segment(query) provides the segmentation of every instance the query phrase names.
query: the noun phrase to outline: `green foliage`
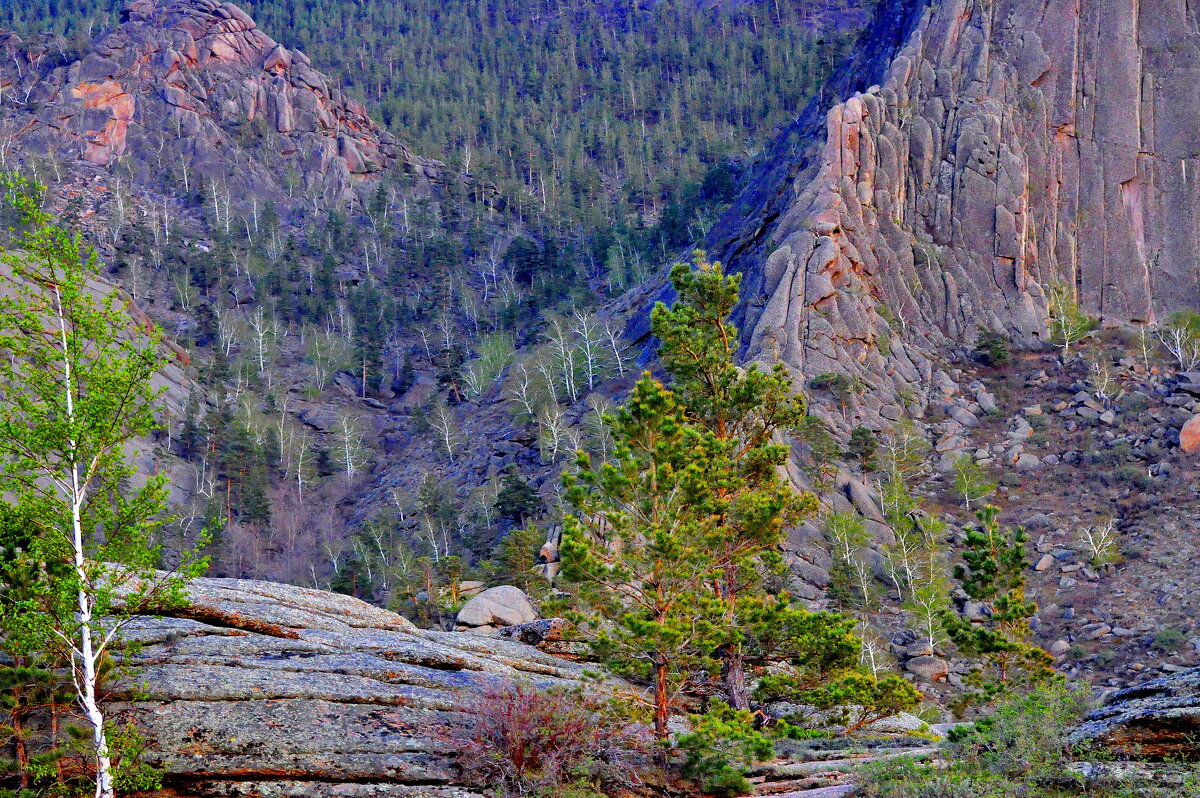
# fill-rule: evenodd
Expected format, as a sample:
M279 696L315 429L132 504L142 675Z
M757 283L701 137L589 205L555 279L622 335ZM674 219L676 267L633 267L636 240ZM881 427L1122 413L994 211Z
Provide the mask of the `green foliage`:
M527 523L523 526L514 528L502 539L497 548L496 559L496 578L499 582L516 586L535 599L540 598L547 593L550 585L543 575L536 570L540 550L547 540L547 535L545 530L533 523Z
M1050 321L1051 340L1062 349L1063 357L1068 357L1071 347L1082 339L1097 326L1097 321L1085 313L1079 308L1074 286L1061 282L1051 284L1048 306Z
M818 490L824 490L829 488L837 472L838 462L842 454L840 447L825 423L815 416L807 416L797 431L797 437L806 444L805 456L800 466Z
M465 364L463 378L470 396L479 396L492 386L502 373L512 362L515 357L515 351L512 336L506 333L496 333L482 337L476 348L476 357Z
M538 508L540 501L537 491L520 474L515 467L510 466L505 472L494 506L501 517L522 522Z
M978 334L974 351L977 358L986 365L999 368L1009 364L1011 357L1008 339L1003 335L980 325L978 329Z
M949 589L944 551L946 524L939 519L920 511L918 502L909 489L908 480L921 468L914 461L910 450L920 450L917 444L899 444L893 440L885 466L887 475L882 487L885 519L894 532L895 540L881 548L888 573L899 594L902 608L906 611L911 626L931 651L937 650L945 638L941 621L942 615L949 605Z
M826 721L843 727L843 734L850 734L876 721L915 709L924 697L910 682L895 674L880 676L853 670L820 687L803 689L787 676L774 675L763 678L759 690L761 695L809 705L821 711L837 710Z
M615 668L655 682L656 734L665 737L668 710L690 679L705 678L718 666L731 706L747 708L746 655L758 633L754 627L765 605L765 582L781 565L777 549L785 526L813 509L815 498L796 496L777 473L789 451L776 437L798 426L805 416L804 401L791 392L791 379L783 368L736 367L737 330L725 320L737 302L738 280L697 252L693 264L676 264L671 274L679 299L672 309L660 304L652 312L652 329L661 343L661 361L676 380L673 392L646 375L638 382L625 406L607 418L615 448L609 462L596 466L588 455L581 453L578 475L566 475L567 495L575 512L566 517L561 552L565 579L576 584L598 630L594 646Z
M704 714L691 716L691 731L678 737L675 743L685 754L683 769L684 775L696 781L706 795L723 796L743 795L751 791L751 786L744 776L746 768L772 757L774 750L771 738L756 728L754 714L744 710L737 710L722 702L716 700Z
M1032 692L1005 696L990 712L975 724L954 729L949 733L949 750L944 764L926 765L904 760L877 763L866 768L862 794L868 798L1061 798L1080 795L1081 786L1068 774L1072 751L1067 738L1087 707L1085 695L1061 683L1049 683ZM1086 794L1108 798L1171 795L1170 788L1162 792L1146 791L1144 785L1130 785L1129 793L1121 789L1089 788Z
M868 561L867 549L871 539L862 517L855 513L831 513L826 518L824 527L825 535L831 544L832 564L829 589L830 596L844 606L865 610L872 607L877 598L878 591L875 579Z
M1186 635L1178 629L1166 628L1158 631L1154 634L1152 644L1154 648L1164 652L1169 652L1182 648L1187 639Z
M878 438L872 430L859 426L852 431L848 444L847 454L860 462L864 471L872 471L876 469L875 457L879 444Z
M841 372L825 372L811 377L808 383L810 389L828 391L844 402L850 396L862 393L866 388L858 378L853 378Z
M693 670L707 671L720 637L715 621L721 614L707 588L716 568L704 538L713 500L706 466L711 460L703 436L685 420L682 408L669 390L646 374L636 385L628 400L609 421L616 447L611 461L594 467L589 456L581 453L578 476L565 475L568 498L575 511L565 518L562 544L563 578L579 587L580 597L590 606L598 634L592 642L596 654L619 673L654 682L657 736L665 738L667 717Z
M737 709L748 708L739 617L743 599L762 595L767 575L783 567L778 552L784 528L815 512L817 502L813 494L796 494L780 474L790 452L782 437L800 429L808 415L804 397L794 392L791 376L780 362L768 370L755 363L737 366L738 330L728 320L737 304L740 275L727 275L721 263L709 261L703 251L696 250L691 263L676 263L670 274L678 299L672 308L659 302L651 313L651 331L659 339L662 365L674 377L674 391L683 403L688 419L704 437L711 459L706 463L708 488L712 500L705 541L720 576L714 581L716 597L724 606L723 624L730 635L718 649L728 701Z
M995 490L996 484L988 479L985 470L967 453L954 460L954 478L953 487L955 492L962 497L964 505L969 509L972 502L985 498Z
M854 668L858 662L861 643L855 631L856 621L848 616L831 612L811 612L792 603L787 593L776 596L744 597L741 612L745 636L745 652L750 661L757 664L785 670L797 689L813 689Z
M163 773L160 769L143 761L142 757L148 748L148 741L131 719L122 724L110 723L107 728L108 740L114 755L113 778L115 790L119 793L147 792L161 789Z
M977 692L972 700L987 701L1008 687L1013 668L1019 668L1025 682L1037 684L1053 677L1052 659L1048 653L1029 642L1031 636L1029 620L1037 611L1037 604L1025 600L1025 579L1029 564L1024 549L1028 537L1022 527L1002 531L999 522L999 508L988 504L977 512L978 526L968 530L963 554L964 564L955 567L955 576L966 595L988 609L987 619L977 624L948 610L942 614L946 632L963 653L983 657L991 672L981 673Z
M1170 315L1157 334L1158 339L1173 357L1181 370L1191 370L1200 365L1200 313L1185 311L1179 311Z
M42 188L13 175L3 175L0 184L17 227L2 255L4 289L0 304L0 391L6 400L0 411L0 488L10 503L8 528L15 517L29 523L32 535L9 543L3 563L7 571L0 614L7 652L20 657L37 651L56 664L70 663L79 704L89 725L97 772L97 795L112 796L111 752L97 693L107 652L124 624L136 614L183 601L183 577L203 569L204 558L186 556L176 576L156 575L161 548L157 541L165 519L167 485L163 475L151 476L139 489L129 487L136 470L126 455L130 443L157 430L158 392L150 386L151 377L163 364L159 330L135 328L118 293L99 285L96 254L40 208Z

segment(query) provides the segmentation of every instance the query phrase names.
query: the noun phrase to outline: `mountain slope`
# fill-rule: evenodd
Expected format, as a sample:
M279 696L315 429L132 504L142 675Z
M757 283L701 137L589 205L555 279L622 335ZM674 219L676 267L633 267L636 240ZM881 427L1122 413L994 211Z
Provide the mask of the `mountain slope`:
M229 206L228 195L280 200L299 191L317 201L348 198L350 185L397 162L431 175L437 171L433 162L421 160L371 121L362 105L348 99L298 51L285 48L257 29L252 19L234 5L213 0L136 0L126 5L119 25L74 58L39 41L26 44L10 33L1 44L11 56L0 69L0 87L18 113L9 115L2 136L33 150L102 167L120 165L132 181L166 191L181 185L185 191L207 190Z

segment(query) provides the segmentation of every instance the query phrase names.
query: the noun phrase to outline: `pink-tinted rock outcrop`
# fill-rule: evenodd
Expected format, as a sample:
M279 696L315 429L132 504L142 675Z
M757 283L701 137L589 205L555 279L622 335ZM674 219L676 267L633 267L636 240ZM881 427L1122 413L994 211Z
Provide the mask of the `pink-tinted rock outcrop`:
M0 66L0 97L7 108L3 136L33 150L106 168L120 164L136 181L150 183L168 178L184 190L217 185L239 197L258 196L265 199L299 192L328 197L344 196L350 186L398 162L428 178L437 174L437 163L419 158L371 120L363 105L345 96L297 50L289 50L258 29L250 16L232 3L209 0L129 0L122 13L121 24L93 40L78 55L49 41L26 42L0 31L0 46L9 55Z

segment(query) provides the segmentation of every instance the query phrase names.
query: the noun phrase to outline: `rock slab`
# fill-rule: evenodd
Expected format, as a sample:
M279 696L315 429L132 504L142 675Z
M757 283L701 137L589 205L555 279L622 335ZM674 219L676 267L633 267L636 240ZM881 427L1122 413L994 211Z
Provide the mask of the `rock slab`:
M463 709L485 691L515 679L546 686L580 684L584 669L511 639L467 633L423 631L399 616L347 596L252 580L198 579L190 583L191 606L172 617L137 618L127 629L126 639L139 644L124 655L132 674L116 686L111 712L134 720L150 741L147 758L164 768L172 796L311 796L471 798L476 794L461 787L454 765L453 731L471 720Z
M1087 715L1084 721L1072 736L1072 742L1103 748L1124 758L1182 761L1200 761L1200 684L1200 668L1193 668L1116 692L1106 700L1105 704Z

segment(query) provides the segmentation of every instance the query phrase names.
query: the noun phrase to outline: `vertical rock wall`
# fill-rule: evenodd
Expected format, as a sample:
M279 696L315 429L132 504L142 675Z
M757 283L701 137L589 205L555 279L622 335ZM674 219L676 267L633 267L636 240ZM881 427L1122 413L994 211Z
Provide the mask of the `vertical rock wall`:
M1200 307L1200 262L1197 258L1200 126L1196 110L1200 82L1200 33L1195 10L1181 0L944 0L926 8L919 1L885 3L864 45L876 60L857 64L829 89L840 103L810 110L785 134L738 206L716 231L710 246L745 276L747 351L749 358L781 358L807 375L836 370L861 377L874 396L858 420L883 425L898 403L921 405L941 382L928 356L941 342L972 342L979 324L1005 333L1028 347L1045 339L1046 294L1053 281L1074 284L1083 307L1107 320L1154 321L1175 310Z

